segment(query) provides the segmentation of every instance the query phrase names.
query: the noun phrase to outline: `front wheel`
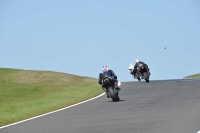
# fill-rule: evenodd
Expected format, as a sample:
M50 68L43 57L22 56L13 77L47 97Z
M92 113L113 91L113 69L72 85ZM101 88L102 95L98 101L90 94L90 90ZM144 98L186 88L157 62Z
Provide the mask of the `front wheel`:
M140 77L139 73L136 73L136 76L139 82L141 80Z
M108 92L113 101L119 101L120 100L118 95L118 91L114 90L113 87L109 87L108 90Z

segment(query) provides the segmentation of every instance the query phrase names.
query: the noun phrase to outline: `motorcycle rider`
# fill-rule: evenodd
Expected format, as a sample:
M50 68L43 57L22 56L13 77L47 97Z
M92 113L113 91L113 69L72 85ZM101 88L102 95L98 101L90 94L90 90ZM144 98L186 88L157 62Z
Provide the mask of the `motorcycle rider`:
M146 68L148 73L149 71L148 65L138 59L137 60L136 58L134 67L131 66L133 66L131 62L131 65L130 63L129 70L130 72L134 77L135 78L136 78L135 75L137 71L137 66L138 68L140 64L143 64ZM134 68L132 69L130 69L130 68Z
M107 73L114 82L114 83L116 90L120 91L121 90L118 85L118 82L116 74L110 69L109 70L107 66L103 66L102 70L99 74L98 82L102 87L102 88L109 99L111 97L109 96L106 88L105 88L103 83L102 82L103 78L103 74Z

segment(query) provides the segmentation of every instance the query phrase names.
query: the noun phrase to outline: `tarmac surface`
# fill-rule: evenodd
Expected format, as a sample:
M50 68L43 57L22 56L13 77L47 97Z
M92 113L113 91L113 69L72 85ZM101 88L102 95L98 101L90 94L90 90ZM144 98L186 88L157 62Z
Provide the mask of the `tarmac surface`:
M119 95L121 100L118 102L112 102L112 100L104 95L98 98L71 108L30 120L17 124L0 129L0 133L197 133L200 129L200 79L184 79L182 80L155 80L148 83L144 82L145 81L122 82L121 89Z

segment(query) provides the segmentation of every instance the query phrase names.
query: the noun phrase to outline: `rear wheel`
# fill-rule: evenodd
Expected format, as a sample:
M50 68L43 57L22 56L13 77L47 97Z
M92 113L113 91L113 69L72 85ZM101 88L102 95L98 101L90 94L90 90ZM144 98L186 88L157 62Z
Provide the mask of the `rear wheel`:
M145 81L148 82L149 82L149 77L146 72L143 73Z
M118 91L114 90L113 91L113 87L109 87L108 90L109 94L113 101L119 101L120 100L118 95Z

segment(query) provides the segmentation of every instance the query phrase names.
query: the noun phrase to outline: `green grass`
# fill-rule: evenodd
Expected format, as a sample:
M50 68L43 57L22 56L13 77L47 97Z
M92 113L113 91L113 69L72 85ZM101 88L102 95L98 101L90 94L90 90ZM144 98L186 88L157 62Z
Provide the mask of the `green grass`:
M185 78L200 78L200 73L198 74L196 74L184 77Z
M2 126L15 122L32 117L52 111L74 104L91 98L100 94L103 92L95 78L83 77L70 74L55 72L46 71L42 71L20 70L16 69L0 68L0 126Z

